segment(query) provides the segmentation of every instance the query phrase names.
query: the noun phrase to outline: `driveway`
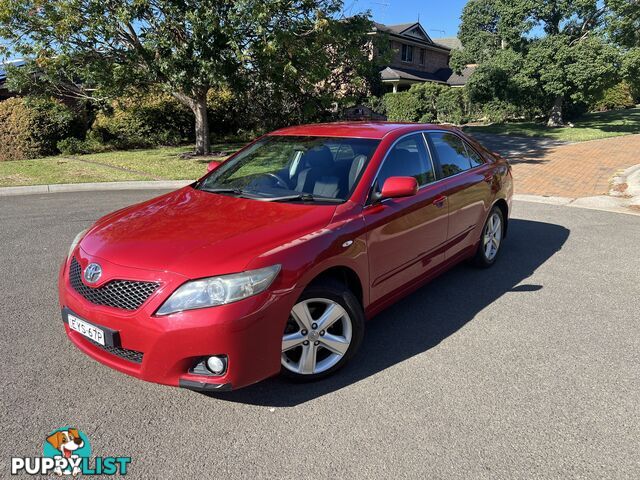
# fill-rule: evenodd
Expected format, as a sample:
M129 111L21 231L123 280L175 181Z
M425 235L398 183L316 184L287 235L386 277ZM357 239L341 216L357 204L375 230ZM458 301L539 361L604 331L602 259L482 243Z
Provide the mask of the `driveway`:
M640 135L630 135L576 143L569 143L543 138L525 138L502 135L474 134L475 138L488 148L508 158L513 167L517 193L545 196L557 196L571 198L581 198L609 194L611 179L619 172L640 163Z
M568 142L548 138L536 137L518 137L516 136L466 132L491 151L495 152L509 159L512 164L516 164L521 161L526 160L542 159L546 153L558 147L571 144Z
M492 269L482 271L460 265L369 322L363 346L353 363L334 377L316 384L294 385L277 378L240 391L216 397L145 383L108 369L83 355L65 337L57 303L56 272L74 235L104 213L153 195L148 192L100 192L0 198L0 294L3 316L0 349L2 388L0 472L7 477L10 456L40 456L45 435L56 427L75 425L88 435L94 455L132 456L129 478L462 478L640 478L640 398L639 259L640 217L564 207L517 202L502 256Z

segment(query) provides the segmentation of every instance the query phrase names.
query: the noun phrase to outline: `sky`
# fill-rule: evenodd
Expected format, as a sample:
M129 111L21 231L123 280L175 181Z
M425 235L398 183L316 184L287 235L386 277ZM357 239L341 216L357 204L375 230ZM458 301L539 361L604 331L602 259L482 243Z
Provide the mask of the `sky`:
M414 22L419 20L431 37L449 37L457 35L462 9L468 0L344 0L344 7L347 14L370 10L374 21L388 25Z

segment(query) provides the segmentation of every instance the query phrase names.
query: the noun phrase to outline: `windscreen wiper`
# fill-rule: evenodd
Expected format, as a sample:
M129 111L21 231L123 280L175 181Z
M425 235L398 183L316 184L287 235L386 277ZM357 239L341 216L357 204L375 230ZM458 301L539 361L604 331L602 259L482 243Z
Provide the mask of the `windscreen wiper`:
M200 190L206 192L210 193L227 194L231 194L241 196L245 196L249 193L239 188L200 188Z
M274 202L295 201L316 202L343 203L344 199L316 196L312 194L304 193L294 194L285 196L275 197L258 198L262 201Z

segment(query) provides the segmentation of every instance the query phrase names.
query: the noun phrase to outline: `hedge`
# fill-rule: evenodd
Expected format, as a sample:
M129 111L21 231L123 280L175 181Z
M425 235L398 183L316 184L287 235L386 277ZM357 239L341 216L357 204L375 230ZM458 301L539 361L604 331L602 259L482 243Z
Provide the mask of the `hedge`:
M426 83L413 85L408 91L404 92L386 94L383 98L388 120L395 121L430 123L434 122L459 124L466 123L468 115L468 103L463 89L450 87L434 83L428 82ZM375 100L369 100L369 104L374 104Z
M42 99L11 98L0 103L0 161L16 160L36 158L58 153L56 145L59 140L73 133L74 124L76 120L74 113L66 106L57 100Z

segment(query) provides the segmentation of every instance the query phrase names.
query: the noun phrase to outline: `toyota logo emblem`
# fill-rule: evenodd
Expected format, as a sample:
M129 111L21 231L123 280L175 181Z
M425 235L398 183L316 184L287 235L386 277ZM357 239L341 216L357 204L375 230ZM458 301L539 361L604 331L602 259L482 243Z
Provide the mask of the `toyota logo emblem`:
M85 280L89 283L93 283L97 282L100 278L102 274L102 269L100 265L95 263L91 263L84 269L84 276Z

